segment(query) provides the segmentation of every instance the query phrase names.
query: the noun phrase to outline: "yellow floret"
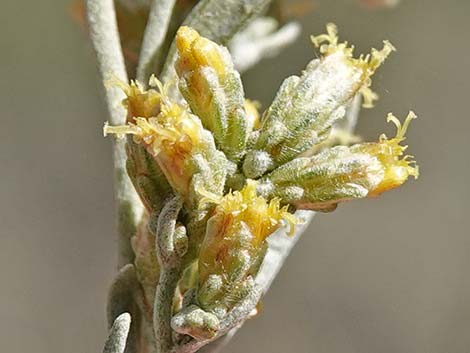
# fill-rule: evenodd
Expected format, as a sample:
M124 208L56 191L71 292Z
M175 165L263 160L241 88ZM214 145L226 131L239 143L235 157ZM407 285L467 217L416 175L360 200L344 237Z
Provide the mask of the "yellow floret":
M166 94L166 88L153 76L150 81L150 84L158 88L158 92L154 91L160 103L159 113L154 116L133 116L134 121L122 126L110 126L105 122L104 135L111 134L115 134L121 137L126 134L130 134L134 135L135 142L144 144L155 157L164 148L169 146L171 154L171 148L177 145L188 151L194 146L198 145L201 141L202 126L197 118L188 113L187 109L171 101ZM132 84L124 87L126 94L133 94L137 88L142 96L149 91L141 91L138 85Z
M402 125L398 119L390 113L387 118L387 122L393 122L397 128L397 132L394 138L388 139L385 135L381 135L378 143L363 144L358 146L359 151L375 156L381 164L383 169L384 175L382 180L374 189L369 192L369 196L373 196L401 185L411 176L418 178L419 174L419 169L412 156L407 155L401 158L408 146L399 144L406 139L405 135L410 123L417 116L411 111Z
M299 224L299 220L292 214L288 212L288 206L281 206L279 198L274 198L269 201L262 197L257 195L256 190L256 181L248 180L247 185L239 191L230 192L221 198L209 197L205 201L217 203L215 212L233 217L235 222L242 222L247 225L256 240L260 242L266 239L270 235L284 222L290 225L289 235L293 235L295 230L295 225Z
M353 66L362 71L362 76L361 80L364 83L360 91L363 96L363 107L373 107L373 101L379 97L370 88L371 82L370 78L381 64L382 64L392 51L396 50L394 46L388 41L384 41L384 47L380 50L372 49L370 54L365 55L361 55L357 58L354 58L354 46L348 46L348 42L343 42L339 43L338 36L338 31L336 25L332 23L326 25L327 33L316 36L311 36L312 43L319 48L321 54L325 57L339 52L343 54L346 60Z
M113 77L106 82L106 86L113 86L118 87L125 93L126 97L123 102L123 104L127 111L127 121L132 122L134 117L149 117L158 115L160 111L161 99L161 94L154 89L144 90L142 86L137 81L131 80L130 85L122 81L115 77Z
M167 88L163 86L155 77L151 77L150 85L157 86L158 90L153 91L158 95L160 102L160 107L158 115L148 117L134 116L126 125L120 126L110 126L106 122L104 128L104 135L111 134L115 134L121 138L125 135L129 134L134 136L134 141L144 145L149 153L154 156L170 182L180 192L185 193L189 183L190 177L184 170L186 159L204 144L202 125L198 118L190 114L185 107L171 101L166 93Z

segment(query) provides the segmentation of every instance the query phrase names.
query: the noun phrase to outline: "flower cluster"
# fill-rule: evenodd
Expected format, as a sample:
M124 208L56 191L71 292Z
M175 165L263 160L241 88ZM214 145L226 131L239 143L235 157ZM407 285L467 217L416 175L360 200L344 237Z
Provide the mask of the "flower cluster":
M169 196L176 195L182 199L183 210L168 222L184 227L189 241L179 250L182 260L165 263L159 258L161 266L182 266L174 302L172 328L200 340L217 335L219 324L246 294L251 287L265 255L268 237L282 226L289 226L291 235L300 221L292 214L296 210L332 211L342 201L374 196L401 185L411 176L418 177L418 169L409 156L403 156L406 146L402 145L408 125L415 115L411 112L402 125L396 117L389 115L388 120L397 126L397 135L389 140L384 134L377 142L356 144L351 146L330 146L331 132L343 118L353 98L361 94L365 106L371 106L376 96L370 89L372 75L395 48L387 41L381 51L373 49L369 55L355 57L351 46L338 40L336 27L330 23L325 34L311 37L313 44L319 48L320 58L310 62L300 77L292 76L285 80L271 105L260 115L257 103L245 99L240 76L235 69L227 49L203 37L190 27L181 27L176 35L177 60L175 64L180 96L172 96L170 90L153 76L146 91L137 81L128 85L117 81L126 95L127 124L123 126L105 126L104 132L122 137L128 134L128 172L151 217L157 217ZM153 235L141 230L134 242L139 276L148 297L153 298L156 293L151 284L160 270L149 271L145 266L157 266L156 255L149 247ZM157 227L151 227L158 243L164 235L170 241L159 250L173 254L172 232L159 219ZM157 234L156 229L163 229L167 235ZM176 214L170 206L168 214Z
M159 88L145 91L137 83L133 82L128 86L120 83L127 97L124 103L128 113L128 123L124 126L110 126L106 124L104 128L104 134L115 134L119 137L126 135L134 135L133 142L145 147L146 151L152 156L173 189L187 199L188 203L194 203L191 197L198 196L196 189L205 189L210 192L220 194L223 190L228 162L222 152L218 151L215 146L212 134L204 129L199 118L191 113L187 108L171 100L166 93L167 89L153 76L150 81L150 85Z
M399 145L403 141L410 121L416 117L411 111L402 126L395 116L389 114L387 120L393 122L397 127L397 135L390 140L385 135L381 135L378 142L357 144L349 147L345 146L338 146L326 149L311 157L299 157L275 170L262 179L259 186L259 191L267 197L279 197L300 209L307 209L319 211L327 211L334 210L339 202L354 199L378 195L383 192L400 186L411 176L418 178L419 172L411 156L402 156L407 146Z

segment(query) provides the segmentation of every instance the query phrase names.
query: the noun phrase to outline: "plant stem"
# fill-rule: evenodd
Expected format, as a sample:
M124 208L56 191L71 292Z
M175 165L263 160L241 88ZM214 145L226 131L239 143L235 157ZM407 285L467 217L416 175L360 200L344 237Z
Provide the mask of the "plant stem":
M109 79L111 75L125 82L128 80L117 27L115 10L113 0L87 0L87 13L90 30L90 34L95 50L99 66L100 73L103 81ZM118 87L105 87L106 96L108 108L110 115L110 123L113 125L125 124L125 109L118 103L124 98L124 94Z
M162 46L164 43L173 10L176 0L152 0L149 16L143 39L137 71L137 79L142 85L146 86L151 75L153 73L157 74L158 67L160 63L162 54Z
M119 37L113 0L87 0L87 14L90 30L90 34L96 54L103 85L111 75L125 82L128 81ZM118 268L133 261L133 254L130 244L130 238L134 235L136 226L142 210L141 203L126 172L126 166L125 139L113 141L113 151L115 179L115 197L117 202L119 239L118 244ZM122 91L116 87L111 87L104 85L109 116L109 120L112 125L121 125L125 123L126 116L125 111L121 105L124 95Z

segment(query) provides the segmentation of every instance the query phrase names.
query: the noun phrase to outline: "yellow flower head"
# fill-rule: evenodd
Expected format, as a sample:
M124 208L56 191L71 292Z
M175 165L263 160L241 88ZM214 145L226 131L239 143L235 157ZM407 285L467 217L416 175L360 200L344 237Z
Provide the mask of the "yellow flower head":
M124 126L109 126L107 122L104 127L104 135L115 134L119 137L129 134L134 135L134 141L144 145L149 153L154 156L171 184L178 190L183 193L187 190L191 175L184 170L187 158L203 144L203 128L198 118L190 114L187 109L170 100L166 93L167 88L163 85L153 76L150 81L150 85L159 88L152 93L160 102L157 116L136 116ZM125 93L134 94L140 87L131 84ZM128 100L144 95L148 95L148 91L139 91L138 96L129 95Z
M381 164L383 173L383 177L380 183L373 189L369 191L369 196L377 195L383 192L397 187L401 185L411 176L418 178L419 174L419 169L414 160L412 160L412 156L406 155L401 158L408 146L399 144L406 139L405 135L411 120L415 119L416 115L412 112L410 112L402 125L400 121L395 116L390 113L387 118L387 122L391 122L395 124L397 128L397 132L394 138L388 139L385 135L381 135L378 143L368 143L355 146L358 151L371 155L377 158Z
M138 81L131 80L130 85L124 82L115 77L113 77L106 82L106 86L115 86L120 88L125 93L126 97L123 102L123 104L127 112L127 122L133 122L134 117L144 117L146 118L156 116L160 113L161 98L161 94L154 89L144 90Z
M371 82L370 77L374 74L378 67L382 64L392 51L396 50L392 44L388 41L384 41L384 45L383 49L379 50L373 48L370 53L365 56L361 54L358 58L354 58L354 46L348 46L348 42L344 42L340 43L338 39L338 31L336 25L329 23L326 28L328 33L310 37L314 45L319 48L320 52L324 58L337 53L343 54L345 58L353 67L362 71L361 80L364 83L359 92L363 95L364 100L363 107L373 107L373 101L379 97L370 88Z
M230 217L233 224L239 224L242 222L248 227L252 234L255 242L259 243L263 241L277 229L284 222L290 225L289 235L293 235L295 230L295 224L300 223L294 215L288 212L288 206L281 207L279 198L274 198L269 201L262 197L257 195L256 188L256 182L252 180L248 180L246 186L239 191L233 191L220 198L216 198L212 196L206 196L205 202L213 202L217 204L215 211L216 214L223 215Z
M206 38L200 36L198 32L191 28L186 26L183 26L178 29L176 36L176 44L179 54L179 58L176 65L177 72L188 71L204 66L210 66L216 71L218 75L224 75L226 71L226 64L222 54L217 44Z

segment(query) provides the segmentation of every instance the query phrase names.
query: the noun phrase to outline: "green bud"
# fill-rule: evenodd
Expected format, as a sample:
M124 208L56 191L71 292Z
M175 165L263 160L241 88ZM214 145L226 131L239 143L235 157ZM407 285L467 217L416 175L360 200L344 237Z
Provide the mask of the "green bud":
M353 50L344 43L338 43L335 26L328 25L328 34L311 38L318 47L324 40L330 44L323 44L320 48L322 58L310 62L301 77L293 76L285 80L271 105L263 116L259 135L252 151L248 152L244 162L243 168L245 175L249 178L257 178L280 165L286 163L326 139L333 124L343 117L347 106L356 93L362 92L365 98L365 104L370 105L375 95L369 90L370 78L381 63L394 48L386 41L383 51L372 50L372 54L364 58L360 56L357 60L353 56Z
M180 80L179 87L182 94L190 106L192 112L200 118L204 127L212 132L218 147L225 153L230 160L237 161L243 156L249 132L249 125L247 119L247 114L244 107L244 93L239 73L234 69L232 61L227 49L199 35L195 30L183 26L177 32L176 41L179 56L175 66Z
M219 199L209 199L208 202L213 202L217 204L211 217L207 222L206 234L199 253L199 286L197 296L198 303L204 310L213 312L222 313L230 309L242 296L237 294L243 283L250 277L256 274L265 255L267 243L266 238L287 221L291 224L291 232L296 221L293 215L288 212L286 207L281 207L278 199L267 200L257 195L255 182L249 181L247 185L239 191L232 192Z
M297 158L292 161L281 166L266 176L258 185L258 192L267 197L277 197L299 209L309 209L319 211L329 211L334 209L338 202L371 196L375 196L383 192L400 186L411 176L418 177L418 169L412 160L407 156L402 157L407 146L399 145L405 138L405 132L411 120L417 116L410 112L403 126L392 114L388 115L388 121L392 121L397 127L397 135L391 139L387 139L383 134L378 142L357 144L350 147L342 146L327 149L312 157Z

